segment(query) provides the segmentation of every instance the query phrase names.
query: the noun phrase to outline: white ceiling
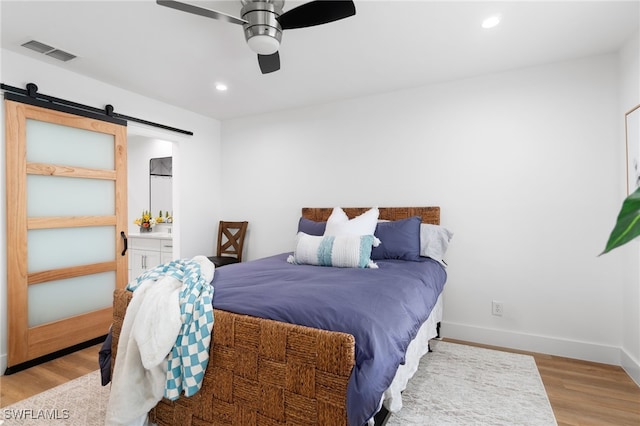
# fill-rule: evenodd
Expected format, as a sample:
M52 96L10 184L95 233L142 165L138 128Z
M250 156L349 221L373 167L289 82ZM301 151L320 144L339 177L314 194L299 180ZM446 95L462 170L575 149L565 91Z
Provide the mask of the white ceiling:
M154 0L124 1L2 1L0 5L2 47L213 118L225 119L355 97L615 51L639 29L640 1L496 1L389 1L355 0L356 16L316 27L284 31L280 50L281 71L262 76L255 55L246 45L241 26L189 14L157 5ZM64 63L19 46L33 39L76 55L77 59ZM240 5L238 1L191 1L195 4L235 15L239 14ZM502 24L491 30L481 29L481 20L492 14L501 14ZM218 93L213 87L216 82L224 82L230 89ZM285 11L305 2L285 2Z

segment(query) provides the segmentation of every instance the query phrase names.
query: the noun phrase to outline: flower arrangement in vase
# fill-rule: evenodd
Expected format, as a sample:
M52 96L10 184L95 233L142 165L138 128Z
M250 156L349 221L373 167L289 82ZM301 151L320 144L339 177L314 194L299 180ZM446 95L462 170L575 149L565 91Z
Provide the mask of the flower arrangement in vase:
M160 210L158 215L155 219L156 223L160 224L165 222L165 219L164 219L162 210Z
M165 211L163 217L163 212L164 211L160 210L158 215L155 219L156 224L167 224L169 225L173 223L173 219L172 215L170 215L169 211Z
M141 233L146 232L151 232L153 227L156 223L156 219L152 217L151 213L145 210L142 213L141 217L134 220L134 224L139 225Z

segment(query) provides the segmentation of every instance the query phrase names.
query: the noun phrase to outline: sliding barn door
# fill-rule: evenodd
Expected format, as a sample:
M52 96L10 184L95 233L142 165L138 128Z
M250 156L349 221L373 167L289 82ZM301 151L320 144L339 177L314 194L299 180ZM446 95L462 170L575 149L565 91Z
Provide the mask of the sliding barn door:
M123 237L127 233L126 178L126 126L6 100L5 105L7 222L6 226L7 252L8 366L11 367L106 334L112 321L112 295L115 288L124 288L127 280L127 261Z

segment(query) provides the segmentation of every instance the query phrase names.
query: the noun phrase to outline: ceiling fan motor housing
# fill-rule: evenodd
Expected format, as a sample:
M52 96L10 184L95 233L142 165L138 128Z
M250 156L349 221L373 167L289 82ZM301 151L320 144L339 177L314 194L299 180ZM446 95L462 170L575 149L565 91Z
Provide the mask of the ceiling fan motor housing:
M242 18L248 22L243 25L245 37L248 44L252 50L261 55L270 55L278 51L282 35L282 28L277 19L282 13L283 0L265 1L242 0Z

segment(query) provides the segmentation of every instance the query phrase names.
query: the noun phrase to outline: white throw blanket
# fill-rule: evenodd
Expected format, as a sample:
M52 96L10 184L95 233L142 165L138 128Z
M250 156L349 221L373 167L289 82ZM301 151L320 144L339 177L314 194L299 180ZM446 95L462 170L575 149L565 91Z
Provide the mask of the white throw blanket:
M148 279L141 281L135 290L126 312L118 344L117 358L115 363L111 389L105 424L116 426L124 425L133 426L147 424L147 412L163 398L167 376L167 361L183 326L180 303L180 294L185 284L171 274L155 279ZM207 284L213 279L214 266L205 256L196 256L191 260L200 264L200 275Z

